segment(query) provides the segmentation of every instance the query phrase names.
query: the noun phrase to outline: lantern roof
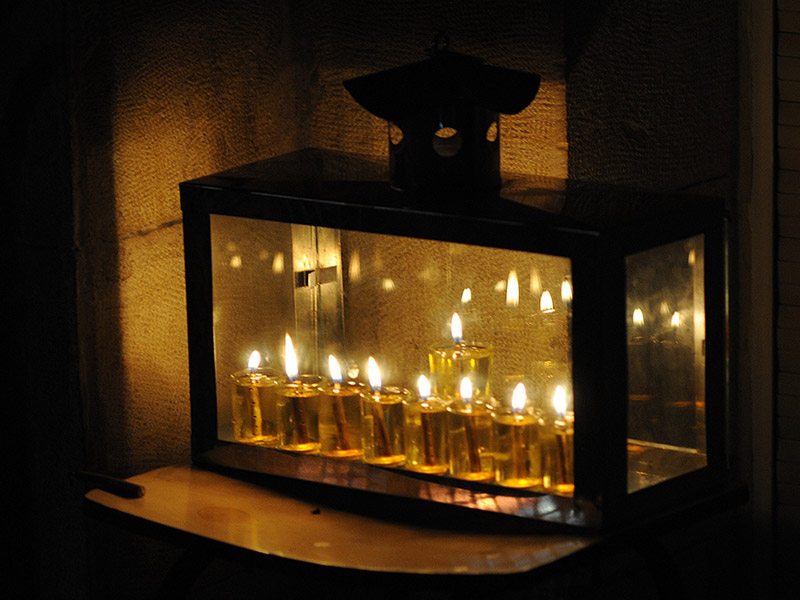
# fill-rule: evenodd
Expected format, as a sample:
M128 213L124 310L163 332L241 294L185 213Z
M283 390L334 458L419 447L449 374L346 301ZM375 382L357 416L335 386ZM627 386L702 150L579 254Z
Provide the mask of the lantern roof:
M540 83L540 75L486 64L479 58L449 50L447 42L442 43L438 36L429 59L354 78L344 81L344 86L355 100L370 113L388 121L397 122L434 108L457 104L479 107L502 114L516 114L529 105L537 94Z

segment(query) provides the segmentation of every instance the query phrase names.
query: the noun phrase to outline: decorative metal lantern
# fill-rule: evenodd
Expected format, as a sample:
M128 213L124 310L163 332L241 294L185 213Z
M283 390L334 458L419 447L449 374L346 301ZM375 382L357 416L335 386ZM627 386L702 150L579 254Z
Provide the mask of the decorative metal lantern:
M538 75L484 64L480 59L451 51L446 37L441 34L436 38L430 59L348 80L343 83L356 101L368 111L389 122L390 179L392 186L400 190L446 194L478 189L496 191L500 186L500 131L499 114L516 114L530 104L538 92L540 79Z
M725 407L727 394L726 221L723 201L581 185L571 182L512 178L477 211L478 202L432 206L387 185L384 164L366 157L307 149L181 184L185 239L194 463L212 468L267 475L270 481L314 487L318 493L353 494L347 504L355 510L362 502L422 502L431 518L456 506L458 518L504 515L526 526L544 521L583 527L613 527L698 498L724 485L726 474Z

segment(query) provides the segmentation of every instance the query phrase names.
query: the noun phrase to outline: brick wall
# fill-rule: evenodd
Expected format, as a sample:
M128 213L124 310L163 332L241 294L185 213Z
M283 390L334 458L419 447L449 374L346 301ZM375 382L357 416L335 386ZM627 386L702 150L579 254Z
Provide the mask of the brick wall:
M778 299L777 314L778 323L777 338L778 375L777 402L776 505L775 518L777 580L782 591L788 594L789 580L782 574L796 570L798 556L797 541L800 534L800 0L778 0L777 7L777 168Z

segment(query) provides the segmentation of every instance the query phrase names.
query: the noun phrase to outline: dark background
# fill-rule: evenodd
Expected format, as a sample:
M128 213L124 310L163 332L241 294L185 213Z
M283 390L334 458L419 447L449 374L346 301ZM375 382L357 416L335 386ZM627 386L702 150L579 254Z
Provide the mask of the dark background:
M749 236L749 170L753 151L750 81L764 59L751 52L751 4L715 0L660 2L625 0L537 2L311 2L120 2L39 0L10 8L3 26L2 163L7 172L3 202L6 250L7 341L12 359L6 380L13 383L6 407L11 444L5 453L15 565L34 597L151 597L181 549L86 517L81 509L85 486L68 478L70 472L85 468L123 477L190 459L182 241L177 186L180 181L308 145L386 154L384 125L351 104L340 84L344 78L418 60L436 31L447 30L457 50L479 55L490 63L542 73L543 88L530 110L503 122L503 167L513 171L673 190L699 190L725 195L734 210L733 353L733 473L750 484L753 480L753 407L752 332L766 325L752 305L752 249L762 242ZM774 578L759 567L763 551L752 506L662 539L698 599L718 590L752 592ZM593 593L647 598L658 587L636 550L622 550L568 574L531 584L531 590L557 597L580 597L587 591L565 583L581 577L598 583ZM251 568L234 583L226 578L244 567L219 561L195 596L261 590L268 575Z

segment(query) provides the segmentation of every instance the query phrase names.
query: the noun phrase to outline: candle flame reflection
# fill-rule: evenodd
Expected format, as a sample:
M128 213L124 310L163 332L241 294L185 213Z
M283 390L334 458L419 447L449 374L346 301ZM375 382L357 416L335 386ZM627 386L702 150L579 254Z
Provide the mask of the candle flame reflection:
M471 301L472 299L471 289L469 288L465 288L462 293L461 300L461 304L465 304Z
M553 403L555 411L558 416L562 418L566 416L567 406L567 399L565 387L558 385L555 390L553 398Z
M471 401L473 393L473 387L471 381L468 377L464 377L461 381L460 386L460 395L463 402L468 403Z
M297 358L291 337L288 333L285 336L285 371L287 376L291 381L297 378L299 372Z
M348 272L349 272L349 277L351 281L356 282L360 280L361 274L360 256L358 251L353 251L351 255L350 260Z
M517 274L515 270L510 270L508 278L508 282L506 288L506 305L509 306L517 307L519 303L519 290Z
M636 308L633 312L632 318L634 326L644 326L644 317L641 308Z
M334 355L330 354L328 358L328 362L331 379L334 383L342 383L342 374L340 366L337 360Z
M534 270L531 274L530 279L530 289L531 293L535 296L540 294L542 289L541 280L538 271Z
M561 296L562 300L565 305L570 306L572 301L572 295L573 295L571 286L568 280L564 279L561 286Z
M517 413L521 413L524 411L527 400L527 395L525 387L523 383L518 383L514 388L511 401L511 407L513 412Z
M273 258L272 268L273 274L284 274L284 256L282 252L277 252Z
M545 290L542 294L540 301L540 308L541 312L546 313L550 313L554 312L553 300L549 292Z
M381 387L381 377L380 370L374 358L370 356L368 360L368 377L371 388L375 391L380 391Z
M680 318L679 314L676 310L672 315L671 320L671 326L677 328L680 324Z

